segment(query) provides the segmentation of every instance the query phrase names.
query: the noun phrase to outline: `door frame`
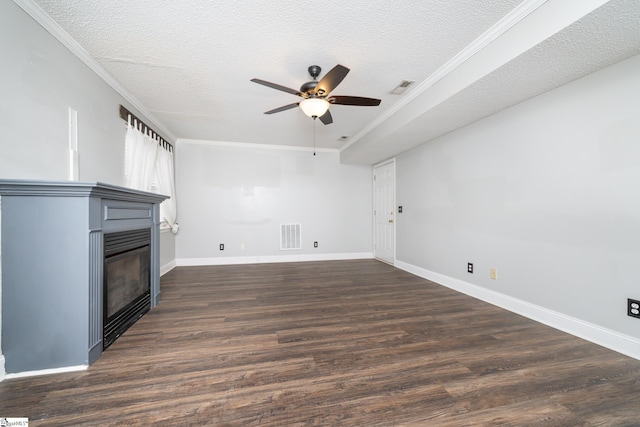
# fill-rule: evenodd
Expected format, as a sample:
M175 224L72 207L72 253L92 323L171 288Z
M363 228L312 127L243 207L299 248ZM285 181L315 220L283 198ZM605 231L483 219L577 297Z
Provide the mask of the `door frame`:
M373 165L372 172L372 190L373 196L372 200L373 204L372 209L372 213L373 255L375 259L394 265L396 260L396 225L397 221L396 196L396 159L395 158L388 159ZM376 169L382 167L389 165L390 163L392 165L393 193L392 207L394 219L393 224L393 239L392 258L391 262L377 257L376 254L376 249L378 240L376 222L376 209L377 203L376 180Z

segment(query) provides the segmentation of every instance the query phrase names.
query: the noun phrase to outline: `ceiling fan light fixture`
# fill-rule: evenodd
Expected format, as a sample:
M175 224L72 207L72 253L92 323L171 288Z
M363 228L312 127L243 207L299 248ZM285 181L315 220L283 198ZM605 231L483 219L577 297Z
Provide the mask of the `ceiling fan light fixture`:
M312 117L322 117L327 111L329 109L330 103L324 99L320 98L307 98L300 102L299 105L302 110L307 116Z

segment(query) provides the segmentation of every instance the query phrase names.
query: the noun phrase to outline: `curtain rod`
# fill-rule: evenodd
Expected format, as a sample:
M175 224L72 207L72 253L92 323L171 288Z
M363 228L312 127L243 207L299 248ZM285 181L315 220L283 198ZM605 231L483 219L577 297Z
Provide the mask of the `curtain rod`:
M121 118L129 123L129 118L138 122L143 128L144 132L152 132L155 138L163 148L171 152L173 151L173 145L169 142L164 139L160 134L141 120L122 105L120 105L119 113Z

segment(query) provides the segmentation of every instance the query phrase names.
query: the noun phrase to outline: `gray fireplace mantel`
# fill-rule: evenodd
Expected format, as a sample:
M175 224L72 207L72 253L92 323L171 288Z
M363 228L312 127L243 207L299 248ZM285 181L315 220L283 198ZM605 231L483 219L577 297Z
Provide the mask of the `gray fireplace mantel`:
M59 368L89 366L102 354L103 290L103 235L107 233L147 228L151 229L151 307L157 306L160 290L159 267L159 205L166 196L95 182L30 181L26 180L0 180L1 214L0 238L2 301L2 352L5 358L5 369L8 374Z

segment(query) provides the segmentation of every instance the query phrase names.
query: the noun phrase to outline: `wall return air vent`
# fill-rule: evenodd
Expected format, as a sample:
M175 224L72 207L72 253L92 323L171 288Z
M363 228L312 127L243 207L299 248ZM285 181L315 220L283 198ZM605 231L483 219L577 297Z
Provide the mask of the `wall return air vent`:
M280 250L297 250L301 249L301 224L281 224L280 233Z

